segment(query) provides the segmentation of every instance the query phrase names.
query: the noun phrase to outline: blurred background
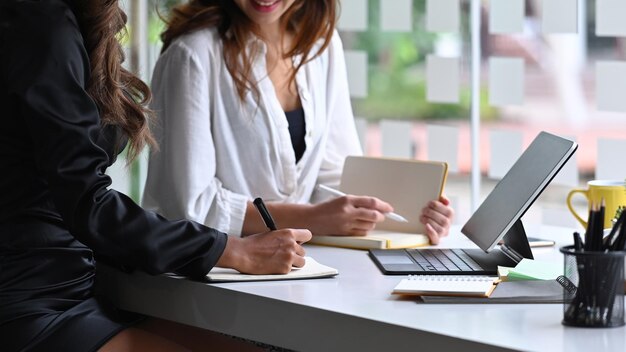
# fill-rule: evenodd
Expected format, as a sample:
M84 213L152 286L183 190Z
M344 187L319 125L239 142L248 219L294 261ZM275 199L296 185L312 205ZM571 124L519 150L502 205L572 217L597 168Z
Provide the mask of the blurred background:
M344 45L350 90L356 123L364 149L368 155L402 157L424 160L441 160L450 163L450 173L445 192L452 200L457 212L456 222L462 224L537 134L543 130L577 141L579 150L525 216L525 222L579 227L565 206L565 198L571 189L584 186L591 179L626 179L626 47L626 0L342 0L338 30ZM148 82L161 47L159 36L164 27L162 19L177 0L126 0L123 4L129 17L128 34L123 40L127 51L127 65ZM146 155L130 167L118 162L109 172L114 180L113 187L139 201L145 178ZM480 50L476 65L472 67L472 35ZM471 119L472 95L479 104L476 119ZM582 211L587 205L581 195L575 202ZM472 170L479 175L478 182L471 182ZM472 86L472 73L476 74L479 84ZM478 133L475 139L470 138L473 127Z

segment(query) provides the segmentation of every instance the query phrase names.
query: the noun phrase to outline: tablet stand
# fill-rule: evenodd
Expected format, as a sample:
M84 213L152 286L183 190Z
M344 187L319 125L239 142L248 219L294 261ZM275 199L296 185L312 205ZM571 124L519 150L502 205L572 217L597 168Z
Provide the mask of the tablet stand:
M521 219L518 219L509 230L503 238L503 243L501 247L501 251L510 258L516 262L520 262L524 258L533 259L532 253Z

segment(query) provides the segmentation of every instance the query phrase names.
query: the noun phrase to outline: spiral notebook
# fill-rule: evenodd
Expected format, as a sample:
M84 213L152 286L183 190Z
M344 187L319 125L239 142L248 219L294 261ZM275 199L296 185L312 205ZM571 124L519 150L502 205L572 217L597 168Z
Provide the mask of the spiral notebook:
M499 281L497 277L456 275L411 275L407 278L402 280L394 289L392 293L395 294L425 296L454 296L477 297L488 297L493 291Z
M489 297L438 296L421 296L422 303L457 304L546 304L562 303L571 300L565 292L562 285L555 280L531 280L527 281L523 281L501 282L497 284L496 288Z

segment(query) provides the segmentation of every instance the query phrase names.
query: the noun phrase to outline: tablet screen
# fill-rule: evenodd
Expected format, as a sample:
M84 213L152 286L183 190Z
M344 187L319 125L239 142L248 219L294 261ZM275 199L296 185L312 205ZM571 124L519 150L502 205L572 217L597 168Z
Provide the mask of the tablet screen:
M578 147L575 142L545 132L541 132L524 152L491 192L462 228L461 232L482 249L486 251L491 250L513 225L516 221L520 219L575 151Z

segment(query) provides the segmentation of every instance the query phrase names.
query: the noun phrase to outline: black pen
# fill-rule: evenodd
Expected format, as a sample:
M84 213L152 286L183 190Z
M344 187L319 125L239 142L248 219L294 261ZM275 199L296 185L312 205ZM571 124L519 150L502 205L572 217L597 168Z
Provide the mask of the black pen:
M605 203L606 205L605 199L602 197L600 207L597 213L596 227L596 238L594 242L594 251L602 251L602 243L604 231Z
M582 251L583 247L582 240L580 235L578 232L574 232L573 234L574 242L574 247L577 252L578 252Z
M277 229L272 217L261 198L256 198L253 202L253 203L260 214L265 224L268 228L269 230L273 231L277 230Z
M604 249L607 250L613 250L612 245L613 245L615 236L619 233L618 231L619 229L622 225L626 216L626 212L622 212L615 223L613 225L609 234L604 240Z
M626 246L626 224L622 224L619 229L619 234L613 243L613 245L610 250L617 251L622 251L624 250L624 246Z
M584 237L584 251L593 251L593 234L595 227L595 204L593 201L590 205L586 231Z

